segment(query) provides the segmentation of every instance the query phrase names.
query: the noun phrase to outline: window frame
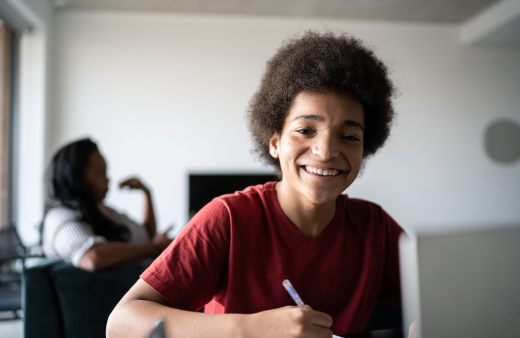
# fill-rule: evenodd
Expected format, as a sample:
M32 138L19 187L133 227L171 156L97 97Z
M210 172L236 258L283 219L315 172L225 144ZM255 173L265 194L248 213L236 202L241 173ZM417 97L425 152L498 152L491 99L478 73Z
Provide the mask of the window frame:
M0 228L15 224L16 197L16 139L18 127L16 109L17 85L19 46L20 35L6 21L0 20L0 30L2 47L1 49L2 71L1 75L2 89L0 93L2 103L0 108L1 134L2 139L0 144Z

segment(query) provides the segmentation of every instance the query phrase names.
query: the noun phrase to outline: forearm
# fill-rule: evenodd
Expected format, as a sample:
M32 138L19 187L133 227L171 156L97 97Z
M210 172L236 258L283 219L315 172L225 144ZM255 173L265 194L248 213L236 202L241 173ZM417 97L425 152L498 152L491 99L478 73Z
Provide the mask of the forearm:
M158 319L164 319L168 338L200 338L204 337L255 338L270 338L277 337L291 338L314 337L332 337L331 329L332 319L329 315L306 308L290 306L249 314L208 314L181 310L169 307L165 299L143 280L139 279L116 306L109 317L107 325L107 337L112 338L125 337L146 337Z
M168 338L228 337L233 338L240 337L238 324L245 315L233 314L207 314L196 312L185 311L173 308L154 302L146 300L127 300L123 299L113 311L108 320L106 333L108 338L129 337L147 337L154 323L160 318L164 319Z
M152 196L150 191L147 188L144 192L145 198L144 202L143 219L143 224L144 224L150 239L154 237L156 233L156 220Z
M155 245L152 242L140 244L133 244L118 242L106 242L104 243L100 243L89 249L82 257L79 264L81 268L89 271L93 271L118 264L134 261L159 254L160 249Z

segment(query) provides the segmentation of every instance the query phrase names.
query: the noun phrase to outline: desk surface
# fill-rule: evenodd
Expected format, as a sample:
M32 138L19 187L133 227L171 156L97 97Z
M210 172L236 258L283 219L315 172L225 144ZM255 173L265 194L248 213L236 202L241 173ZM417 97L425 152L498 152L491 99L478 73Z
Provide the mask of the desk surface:
M401 329L391 329L387 330L380 330L354 334L349 335L345 338L404 338L403 333Z

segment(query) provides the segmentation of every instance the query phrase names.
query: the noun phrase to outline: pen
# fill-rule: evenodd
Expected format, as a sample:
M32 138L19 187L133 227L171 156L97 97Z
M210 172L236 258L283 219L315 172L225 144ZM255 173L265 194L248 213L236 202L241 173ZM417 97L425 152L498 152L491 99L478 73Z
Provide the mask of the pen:
M287 279L286 279L284 280L283 280L282 284L293 300L297 305L301 308L305 307L305 304L295 289L291 282ZM341 337L333 334L333 338L343 338Z
M293 286L291 282L287 279L283 280L282 284L289 294L294 301L298 306L302 308L305 307L305 304Z
M163 318L160 318L154 325L151 331L148 336L148 338L166 338L165 324Z

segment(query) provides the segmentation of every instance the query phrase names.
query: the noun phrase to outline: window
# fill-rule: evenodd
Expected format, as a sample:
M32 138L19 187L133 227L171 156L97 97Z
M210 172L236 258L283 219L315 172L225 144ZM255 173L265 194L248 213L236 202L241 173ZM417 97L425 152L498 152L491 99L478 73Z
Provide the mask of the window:
M11 181L12 169L12 162L11 158L12 150L12 106L11 102L12 94L12 71L13 67L12 60L12 50L13 34L4 21L0 21L0 228L12 222L11 206L12 179Z
M21 3L8 1L0 1L0 228L14 224L15 196L15 164L16 160L14 156L16 128L16 118L17 120L15 105L18 56L18 42L22 33L32 30L32 26L25 16L20 14Z

